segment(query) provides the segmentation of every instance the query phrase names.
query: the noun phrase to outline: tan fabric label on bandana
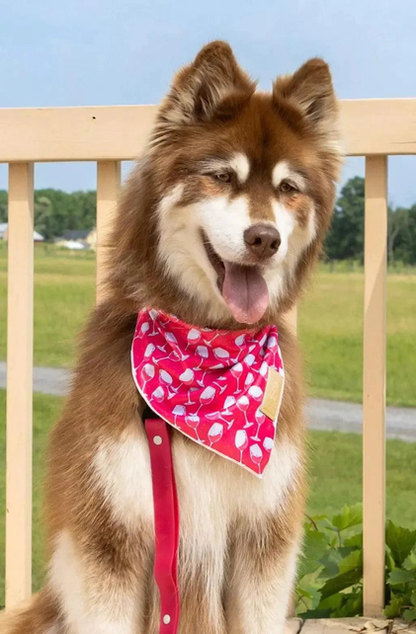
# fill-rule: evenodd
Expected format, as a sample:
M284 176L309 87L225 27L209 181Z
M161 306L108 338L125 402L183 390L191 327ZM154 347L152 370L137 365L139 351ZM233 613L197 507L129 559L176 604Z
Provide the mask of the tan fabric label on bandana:
M260 407L260 411L273 421L275 421L278 415L280 408L283 395L284 383L284 377L278 371L271 367L269 367L268 376L264 397Z

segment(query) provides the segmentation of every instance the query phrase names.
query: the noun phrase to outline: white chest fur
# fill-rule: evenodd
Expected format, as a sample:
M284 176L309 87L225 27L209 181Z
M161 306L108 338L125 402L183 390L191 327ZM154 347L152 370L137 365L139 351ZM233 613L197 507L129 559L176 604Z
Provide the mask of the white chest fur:
M277 442L270 461L261 480L240 467L176 435L173 445L173 453L181 516L181 530L196 536L204 543L210 542L210 534L218 534L218 522L227 525L236 515L254 518L278 510L290 485L297 476L300 463L298 449L286 439ZM146 440L132 429L116 440L111 439L102 443L95 454L93 466L97 484L104 493L115 520L133 529L139 520L153 521L153 506L149 454Z

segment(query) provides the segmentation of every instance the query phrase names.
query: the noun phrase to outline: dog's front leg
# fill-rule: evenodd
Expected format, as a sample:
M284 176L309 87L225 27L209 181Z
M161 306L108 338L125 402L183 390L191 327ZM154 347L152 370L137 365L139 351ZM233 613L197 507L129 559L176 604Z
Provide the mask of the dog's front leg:
M233 559L230 572L230 582L226 599L228 634L284 634L285 622L295 579L297 557L299 552L300 536L296 526L293 533L287 533L287 527L280 517L261 520L254 526L249 522L241 524L236 531L233 552Z
M144 634L144 618L145 584L147 580L143 544L138 540L122 538L123 544L116 544L110 539L102 544L102 548L92 540L87 544L80 545L69 531L63 531L58 537L50 564L49 584L51 595L55 597L65 632L69 634ZM91 546L97 547L95 553ZM116 548L120 551L114 556Z

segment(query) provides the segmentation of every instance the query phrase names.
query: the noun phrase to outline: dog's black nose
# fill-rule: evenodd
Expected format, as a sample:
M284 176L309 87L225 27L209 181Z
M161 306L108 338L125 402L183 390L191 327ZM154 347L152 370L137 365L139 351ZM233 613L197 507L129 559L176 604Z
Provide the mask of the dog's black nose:
M247 247L252 254L259 260L265 260L273 256L277 251L281 243L280 235L277 229L269 224L257 223L245 230L244 235L244 240Z

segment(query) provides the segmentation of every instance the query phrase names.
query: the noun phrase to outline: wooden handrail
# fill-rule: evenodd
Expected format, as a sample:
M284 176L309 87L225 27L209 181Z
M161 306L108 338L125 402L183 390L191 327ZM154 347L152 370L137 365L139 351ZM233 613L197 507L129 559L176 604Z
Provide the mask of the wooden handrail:
M142 105L134 106L55 108L0 109L0 162L18 162L126 160L133 160L142 152L158 110L157 106ZM358 156L405 154L416 154L416 99L377 99L373 100L341 100L341 125L346 154Z

